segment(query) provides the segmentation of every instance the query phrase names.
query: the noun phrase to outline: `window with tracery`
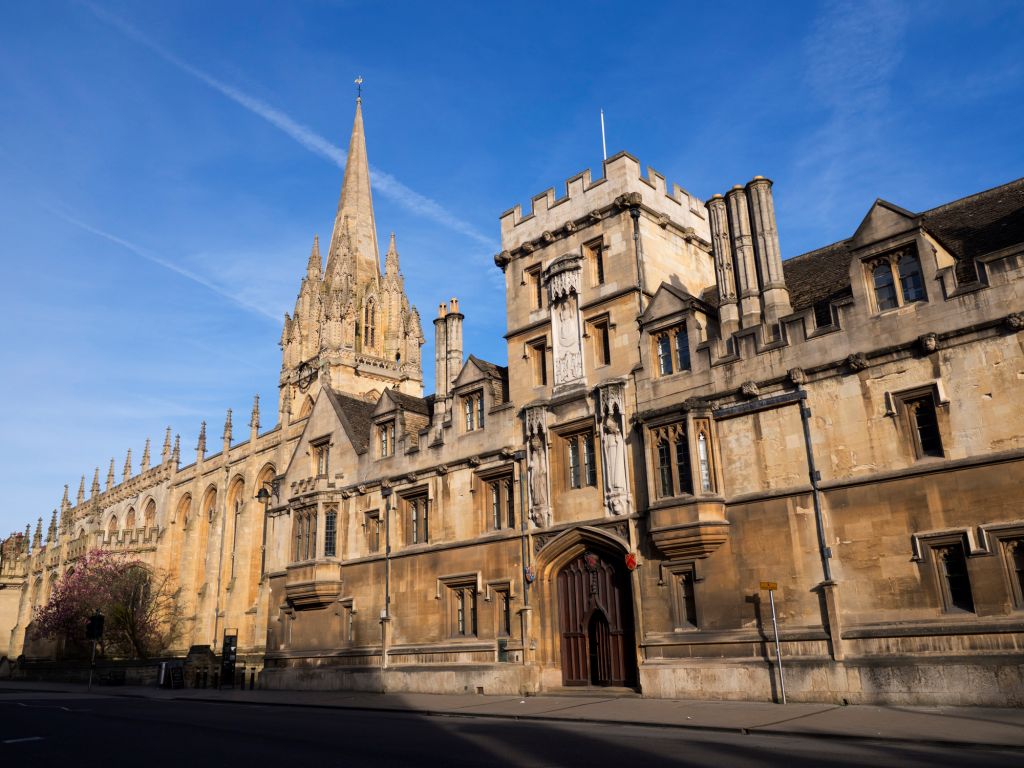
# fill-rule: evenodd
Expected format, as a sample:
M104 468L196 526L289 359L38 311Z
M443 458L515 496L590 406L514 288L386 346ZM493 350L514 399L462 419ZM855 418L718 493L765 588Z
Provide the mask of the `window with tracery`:
M911 244L892 252L872 259L867 262L876 308L879 312L914 303L927 301L920 261L917 254L915 245Z

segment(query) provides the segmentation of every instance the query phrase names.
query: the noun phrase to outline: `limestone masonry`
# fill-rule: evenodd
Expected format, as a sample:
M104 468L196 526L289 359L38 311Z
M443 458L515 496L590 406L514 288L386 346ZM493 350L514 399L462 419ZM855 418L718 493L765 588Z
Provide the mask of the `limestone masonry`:
M31 621L58 577L94 548L130 553L180 579L188 620L176 657L219 648L225 630L238 631L240 657L268 687L443 692L523 693L592 686L630 687L652 697L768 700L779 697L779 678L766 583L773 582L788 698L807 701L1024 705L1024 178L918 214L878 199L850 238L783 261L770 180L758 177L702 202L623 152L605 161L601 179L585 172L568 180L561 198L551 189L501 215L502 250L494 259L506 282L508 368L465 354L458 300L441 302L435 319L434 393L423 397L422 318L407 298L393 234L381 270L361 109L358 101L341 195L325 262L315 239L293 312L284 318L276 425L264 432L258 399L240 437L228 412L218 452L208 452L205 423L191 464L169 429L156 462L147 443L142 457L65 493L58 511L0 543L0 655L28 660L59 656L60 644L32 639Z

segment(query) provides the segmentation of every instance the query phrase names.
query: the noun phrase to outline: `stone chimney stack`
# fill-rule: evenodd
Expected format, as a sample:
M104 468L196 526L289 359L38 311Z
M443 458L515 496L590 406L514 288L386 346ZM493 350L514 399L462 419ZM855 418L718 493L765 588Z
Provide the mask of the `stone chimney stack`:
M770 324L777 324L780 318L792 312L788 291L784 280L781 255L774 208L772 189L772 180L757 175L747 186L756 255L761 283L764 317L765 321Z
M440 303L439 308L439 316L434 320L435 332L435 402L448 398L447 350L447 325L446 321L447 307L446 303Z
M739 329L739 313L737 302L736 284L726 202L722 195L716 193L707 204L719 298L719 314L721 337L726 340Z
M729 213L729 224L733 249L735 256L736 278L740 304L741 323L743 328L757 327L761 321L761 303L756 262L750 227L750 220L746 192L742 186L736 185L726 195Z
M450 394L452 385L461 370L463 363L463 349L462 324L465 316L459 312L458 299L453 297L450 301L448 312L445 317L446 325L447 361L447 373L446 392Z

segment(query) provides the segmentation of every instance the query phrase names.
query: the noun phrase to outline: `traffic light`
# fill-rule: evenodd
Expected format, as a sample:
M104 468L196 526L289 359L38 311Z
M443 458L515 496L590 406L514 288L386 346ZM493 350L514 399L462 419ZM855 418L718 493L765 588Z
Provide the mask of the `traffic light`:
M97 612L88 618L86 630L86 639L98 641L102 639L104 628L104 616Z

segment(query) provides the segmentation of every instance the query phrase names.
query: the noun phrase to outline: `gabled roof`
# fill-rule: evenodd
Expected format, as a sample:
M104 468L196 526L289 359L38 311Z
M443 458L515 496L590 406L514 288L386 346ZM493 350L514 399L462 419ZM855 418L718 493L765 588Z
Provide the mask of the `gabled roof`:
M486 375L493 379L507 381L508 377L508 368L505 366L501 366L482 359L472 354L468 356L467 362L472 362Z
M406 394L394 389L389 388L384 391L377 403L372 407L371 411L376 414L384 413L389 411L388 400L397 408L419 414L429 416L431 411L430 404L427 399Z
M352 445L358 453L365 453L369 446L373 412L376 406L372 403L333 390L325 386L324 390L342 425Z
M957 259L958 275L961 269L970 267L975 257L1024 242L1024 178L912 215L891 203L877 200L873 210L882 205L894 214L906 214L933 236ZM850 238L783 261L783 268L792 306L795 311L803 310L822 300L836 298L850 293L849 269L855 242ZM962 273L968 276L972 268Z
M693 296L684 289L666 282L662 282L648 304L639 320L642 325L657 318L705 304L701 299Z

